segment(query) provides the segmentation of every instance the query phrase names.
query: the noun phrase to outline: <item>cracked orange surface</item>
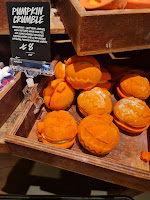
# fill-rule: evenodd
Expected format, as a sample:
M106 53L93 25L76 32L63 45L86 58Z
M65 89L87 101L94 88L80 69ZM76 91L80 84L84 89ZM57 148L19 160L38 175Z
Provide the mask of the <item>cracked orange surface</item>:
M150 110L146 103L143 101L139 99L132 97L128 97L120 100L115 104L113 112L114 118L115 121L118 126L119 127L124 130L130 133L139 133L145 130L149 127L150 123Z
M149 80L145 77L143 77L137 74L129 74L125 76L120 80L120 82L117 86L117 92L120 98L129 97L131 97L132 96L143 100L148 98L150 94L150 87Z
M48 113L45 117L43 121L38 123L37 132L38 139L44 143L53 145L58 147L65 148L69 148L74 143L76 134L77 134L77 125L75 120L72 115L71 115L66 111L61 110L59 111L55 111Z
M52 110L63 110L69 107L72 103L74 99L75 93L74 89L66 82L62 79L56 79L52 81L51 81L46 88L45 88L43 92L44 102L47 108L51 109Z
M110 98L110 94L108 90L102 89L98 87L95 87L90 90L87 91L83 91L78 95L77 102L78 107L81 113L85 116L92 114L101 114L99 115L106 113L110 114L110 113L112 110L112 103Z
M92 56L79 56L75 55L70 58L65 62L66 68L66 81L70 83L72 87L78 90L79 89L83 89L87 90L92 88L93 87L100 81L101 75L100 66L97 60Z
M108 153L114 149L118 143L119 141L119 131L117 127L112 121L113 121L113 117L111 115L107 114L102 115L98 115L92 114L94 115L90 115L84 118L79 125L78 130L78 137L79 141L84 148L93 154L98 155L104 155Z

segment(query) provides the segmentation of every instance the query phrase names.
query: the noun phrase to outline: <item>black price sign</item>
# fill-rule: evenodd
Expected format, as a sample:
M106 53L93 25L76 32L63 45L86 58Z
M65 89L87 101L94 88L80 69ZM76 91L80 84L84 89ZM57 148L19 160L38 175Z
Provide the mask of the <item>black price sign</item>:
M49 3L47 2L7 2L7 10L9 25L11 43L12 55L15 58L19 58L23 59L41 61L45 61L49 62L51 60L50 51L50 12Z

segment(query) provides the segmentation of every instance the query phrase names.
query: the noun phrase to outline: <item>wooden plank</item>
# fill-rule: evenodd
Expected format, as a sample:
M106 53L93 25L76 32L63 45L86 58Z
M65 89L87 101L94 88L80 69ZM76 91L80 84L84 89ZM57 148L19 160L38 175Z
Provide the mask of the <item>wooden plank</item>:
M50 15L50 33L53 34L65 34L66 32L63 24L60 19L60 15L59 17L57 10L55 8L51 8Z
M21 75L24 75L20 72L16 74L15 79L7 84L3 91L1 91L0 96L0 127L1 127L10 115L15 109L19 103L20 103L23 98L23 94L22 91L25 85L25 79L21 78Z
M65 32L64 26L63 25L58 14L56 9L55 8L51 8L50 15L50 33L53 34L64 34ZM0 11L0 35L9 35L9 30L7 17L6 4L5 6L6 0L2 0L1 2ZM50 0L39 0L38 1L42 2L46 1L50 2ZM22 2L26 0L21 0ZM37 1L37 0L33 0L33 1Z
M66 31L68 33L74 47L77 53L79 52L80 34L80 28L81 18L79 14L76 9L78 9L78 7L73 7L71 2L67 0L63 1L56 1L56 7L63 23ZM76 4L77 4L76 0L75 3ZM67 14L66 12L67 10Z
M61 1L63 0L56 0L56 6L63 22L67 32L71 39L74 47L78 55L86 55L99 54L113 52L118 52L150 48L150 32L149 23L150 13L150 9L144 9L116 10L94 11L87 11L80 6L79 1L69 0Z
M150 181L144 178L140 178L126 174L127 173L120 173L114 170L114 171L109 170L102 165L98 166L91 164L87 165L83 160L86 160L86 158L82 158L80 159L79 155L73 153L71 158L69 159L67 155L63 156L61 155L63 151L62 152L59 148L59 152L55 147L53 153L44 148L41 149L42 145L37 146L39 145L36 144L36 148L31 148L31 141L27 141L30 142L25 144L25 137L21 142L20 137L18 142L16 145L16 141L11 138L12 137L7 137L7 143L12 153L15 155L39 162L46 163L59 168L78 173L97 179L106 181L111 183L120 185L137 190L145 191L149 191L150 185ZM78 161L73 159L74 158L79 159ZM109 163L110 166L113 163Z
M16 109L14 111L9 117L6 121L2 126L0 129L0 153L9 153L9 150L6 145L4 141L5 138L8 132L9 132L17 118L18 118L24 106L22 102L16 107Z

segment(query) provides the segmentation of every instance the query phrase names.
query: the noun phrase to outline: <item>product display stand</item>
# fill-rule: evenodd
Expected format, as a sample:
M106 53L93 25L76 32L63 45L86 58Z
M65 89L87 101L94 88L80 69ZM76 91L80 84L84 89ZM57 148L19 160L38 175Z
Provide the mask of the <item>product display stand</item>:
M84 153L79 146L77 140L71 151L63 149L59 150L53 146L48 147L37 141L36 133L37 122L45 111L43 107L38 114L33 115L34 107L33 102L29 101L25 104L23 103L23 99L21 99L19 104L2 126L0 130L0 153L12 153L15 155L38 162L42 162L49 165L77 173L100 180L108 182L115 185L110 188L108 192L109 195L126 195L132 197L149 190L150 186L150 182L149 165L147 164L136 167L129 164L135 158L131 156L126 164L122 158L121 163L117 162L118 150L113 157L110 157L99 160L99 158L90 154ZM61 15L60 17L55 8L51 8L50 17L50 34L65 35L67 32L77 53L81 55L88 55L89 51L91 54L108 53L113 57L113 52L118 52L120 41L115 43L115 48L112 53L111 49L113 40L108 40L106 44L102 44L103 52L99 49L95 51L87 48L94 47L94 40L92 40L92 44L90 47L91 37L88 41L88 47L85 45L87 44L84 39L85 33L92 24L95 17L98 23L100 18L104 19L106 18L111 19L112 16L118 24L116 16L120 16L122 21L125 19L131 23L129 15L133 15L138 20L142 14L148 19L149 15L149 11L138 11L137 15L135 11L125 11L124 15L121 11L109 11L110 15L102 11L102 16L99 15L99 12L94 11L94 19L91 13L87 15L85 10L79 6L79 3L72 0L64 0L64 5L61 0L57 0L56 4ZM138 50L140 47L147 48L148 46L149 35L148 34L145 44L141 43L139 48L135 46L136 41L133 41L134 48L129 48L129 44L124 39L124 48L120 51L129 50ZM40 79L39 84L39 93L42 92L46 82L48 81L46 77ZM68 13L73 12L74 19L70 24L68 16L64 16L65 9L68 9ZM6 24L5 29L0 29L0 35L9 35L8 24ZM68 111L72 114L76 113L77 120L79 121L75 106ZM118 39L114 28L112 35ZM146 137L147 131L142 136L147 143ZM141 33L145 36L147 29ZM94 30L90 28L92 36ZM100 23L105 25L105 20ZM62 43L59 39L56 43ZM119 149L125 147L120 145ZM102 26L98 26L98 30ZM66 41L70 43L70 39ZM85 44L81 44L83 40ZM123 27L122 22L120 27ZM143 143L140 143L140 148ZM81 33L84 35L77 35ZM129 200L128 199L121 199L123 200ZM90 19L92 21L86 21ZM71 23L75 25L73 27ZM100 33L102 34L103 29ZM61 18L62 16L63 24ZM97 40L99 40L99 36ZM127 152L128 148L126 148Z

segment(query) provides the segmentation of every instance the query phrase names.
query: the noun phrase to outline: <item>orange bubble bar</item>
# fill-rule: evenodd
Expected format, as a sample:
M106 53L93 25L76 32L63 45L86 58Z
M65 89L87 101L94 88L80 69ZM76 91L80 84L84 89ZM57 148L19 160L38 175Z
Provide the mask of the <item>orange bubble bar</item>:
M47 108L53 110L63 110L69 107L72 103L74 99L75 94L75 90L66 82L62 79L56 79L52 81L48 84L48 85L44 90L43 92L44 102Z
M82 91L79 95L77 99L77 104L79 109L81 113L85 116L93 114L98 114L100 115L106 113L110 114L112 110L112 103L110 97L110 92L108 90L99 88L100 87L95 87L90 90L86 91Z
M148 128L150 124L150 110L146 103L143 101L139 99L132 97L128 97L120 100L115 104L113 112L114 120L118 127L127 132L137 134L135 133L140 133Z
M101 75L100 66L97 60L92 56L79 56L75 55L70 58L65 62L66 68L66 81L69 82L72 87L78 90L79 89L83 89L88 90L97 85L101 78Z
M127 0L127 4L125 8L128 9L139 9L150 8L150 0Z
M108 90L110 89L111 85L111 83L109 82L111 79L111 75L106 68L101 68L102 75L100 80L98 84L97 83L96 87L104 88Z
M142 151L141 154L140 159L144 161L145 162L149 162L150 160L150 152L144 151Z
M93 114L86 117L81 121L78 128L78 132L77 136L80 143L85 149L95 155L103 155L107 154L115 148L119 141L119 130L116 125L111 121L113 121L113 117L111 115L107 114L101 115L97 115Z
M56 64L55 69L55 77L58 79L65 79L65 64L60 61Z
M109 10L114 9L121 9L125 8L126 4L127 4L127 0L79 0L82 6L85 8L90 10L95 9Z
M150 87L149 80L145 77L143 77L137 74L130 74L126 75L121 79L119 84L117 86L117 90L118 96L121 98L130 97L134 96L132 97L138 98L144 100L148 98L150 94Z
M47 114L43 121L38 123L37 132L38 140L44 142L42 143L48 144L59 147L64 148L68 148L72 146L75 141L75 137L77 133L77 125L75 120L72 115L71 115L66 111L61 110L59 111L53 111Z

